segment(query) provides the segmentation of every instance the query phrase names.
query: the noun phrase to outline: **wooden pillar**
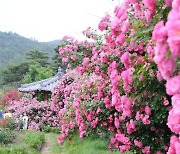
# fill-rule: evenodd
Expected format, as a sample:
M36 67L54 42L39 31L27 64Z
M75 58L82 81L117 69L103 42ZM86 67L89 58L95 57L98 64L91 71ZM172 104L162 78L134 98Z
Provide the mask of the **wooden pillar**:
M44 101L48 101L48 92L44 92Z

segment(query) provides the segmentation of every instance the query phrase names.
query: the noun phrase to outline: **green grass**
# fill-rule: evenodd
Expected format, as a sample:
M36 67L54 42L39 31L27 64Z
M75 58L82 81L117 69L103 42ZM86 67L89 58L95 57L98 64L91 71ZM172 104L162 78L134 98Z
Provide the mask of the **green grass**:
M63 151L65 151L64 154L121 154L119 153L121 152L117 151L110 152L107 147L108 147L108 145L107 141L100 139L91 138L89 137L90 138L85 138L82 140L80 140L78 135L76 135L72 138L72 142L66 141L63 147ZM131 152L127 152L126 154L132 154Z
M57 141L57 136L58 138L59 134L52 133L48 133L44 136L46 136L46 142L48 140L50 143L49 153L52 154L63 154L64 152L63 151L64 149L60 147L60 146Z
M107 149L108 144L107 141L93 137L87 137L82 140L80 140L78 134L74 135L71 142L67 141L65 141L64 145L60 146L57 142L57 140L58 134L52 133L47 133L45 134L41 132L31 131L17 131L17 135L16 139L14 143L7 146L0 146L0 154L40 154L40 148L38 151L38 147L41 147L44 143L45 140L45 145L48 147L46 152L48 151L49 154L120 154L120 152L119 151L115 151L111 152ZM125 154L132 154L134 153L128 152Z
M45 141L45 136L43 132L31 131L30 130L25 132L25 137L23 139L30 147L40 151L40 150L42 147Z
M42 147L42 145L44 141L44 133L40 132L32 131L17 131L16 134L17 136L13 144L9 144L5 146L4 145L0 145L0 154L40 154L39 147Z
M57 142L57 140L58 134L51 133L47 133L49 134L46 134L46 140L49 140L51 144L49 151L50 154L121 154L119 153L121 152L117 151L110 152L107 147L108 147L108 143L107 142L102 140L103 139L98 139L91 137L85 138L82 140L80 140L78 135L73 136L72 141L73 142L65 141L64 145L60 146ZM127 152L124 154L134 154L131 152Z

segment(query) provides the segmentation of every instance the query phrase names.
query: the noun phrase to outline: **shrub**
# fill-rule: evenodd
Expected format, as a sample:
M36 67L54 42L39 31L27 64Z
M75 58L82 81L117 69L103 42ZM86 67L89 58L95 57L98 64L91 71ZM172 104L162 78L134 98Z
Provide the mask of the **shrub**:
M10 102L10 106L8 108L13 115L14 118L18 119L21 114L22 116L25 112L29 119L28 120L28 129L35 130L40 130L40 127L45 126L57 127L60 125L59 122L59 117L57 116L59 111L59 106L55 106L53 109L51 103L46 101L42 102L37 101L36 99L32 99L30 95L26 95L28 96L25 96L21 99L18 101L14 101Z
M17 124L14 119L10 118L7 119L7 125L6 123L5 128L12 130L15 130L17 128Z
M5 106L9 105L9 103L10 101L19 100L22 96L23 95L16 90L10 90L12 91L5 92L2 97L0 101L3 106Z
M41 129L42 131L46 132L59 133L60 133L60 128L47 126L42 126Z
M14 139L15 139L15 135L14 132L11 131L7 129L0 128L0 143L2 144L6 144L13 143Z
M64 108L60 112L61 133L57 141L62 144L65 138L70 138L72 133L77 130L82 138L94 133L102 136L109 135L109 149L118 149L122 152L130 150L135 150L139 153L163 153L167 152L172 153L179 153L180 139L179 141L180 123L179 117L180 109L179 102L180 98L179 69L180 52L179 43L179 23L180 19L179 12L180 0L167 1L159 0L125 0L123 5L115 8L113 16L107 15L100 21L99 28L102 31L102 35L98 35L90 28L83 32L92 40L91 44L86 41L80 42L74 39L66 37L68 43L59 47L59 52L63 62L67 63L68 67L79 73L69 76L69 72L65 75L66 79L62 79L57 90L54 91L54 96L58 104L62 104ZM68 77L72 77L75 81L68 83ZM172 136L170 141L170 136L174 133L178 135ZM172 95L172 101L170 96L167 95Z

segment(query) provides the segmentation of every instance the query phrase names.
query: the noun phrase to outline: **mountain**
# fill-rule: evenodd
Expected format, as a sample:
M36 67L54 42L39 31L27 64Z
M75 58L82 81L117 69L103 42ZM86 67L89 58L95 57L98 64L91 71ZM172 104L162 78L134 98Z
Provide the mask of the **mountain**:
M5 66L10 62L18 62L22 61L25 57L25 54L29 51L34 50L38 50L46 52L49 54L49 57L53 57L55 54L54 48L55 48L60 44L60 40L58 40L47 42L38 42L38 41L26 38L15 33L9 32L0 32L0 67L4 67Z

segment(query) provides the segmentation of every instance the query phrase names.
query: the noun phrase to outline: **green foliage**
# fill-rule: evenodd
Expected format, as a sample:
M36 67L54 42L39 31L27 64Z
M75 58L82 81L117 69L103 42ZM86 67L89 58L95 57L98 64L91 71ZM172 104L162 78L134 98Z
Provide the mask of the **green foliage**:
M39 150L41 149L45 141L45 136L43 132L29 131L28 131L24 134L26 134L24 139L27 144L32 148Z
M139 131L134 132L132 137L130 138L132 139L136 138L138 140L143 141L147 141L143 143L146 145L151 145L151 149L156 149L160 150L162 146L167 144L171 135L170 129L167 126L168 109L166 106L165 108L163 103L163 99L166 95L166 93L164 85L164 81L159 82L157 79L156 74L157 72L155 71L157 66L153 63L152 63L148 66L147 66L143 64L135 66L135 70L132 76L133 78L134 88L133 93L129 93L129 97L135 98L134 103L135 104L133 107L134 111L139 110L143 107L148 106L151 108L151 118L150 116L151 125L145 125L141 122L136 123L136 127ZM151 127L153 127L158 128L158 132L161 132L159 133L155 133L151 131ZM163 140L158 144L154 141L158 138L163 138ZM135 112L134 112L133 115L135 118L136 114ZM138 78L142 75L143 79ZM170 103L170 98L169 101Z
M48 78L48 77L52 76L52 71L48 65L48 60L49 58L47 53L41 51L35 50L33 51L29 51L26 56L27 56L27 60L28 61L17 64L13 64L9 65L6 69L3 70L2 75L3 80L3 84L6 85L10 84L11 85L15 85L15 87L18 87L23 79L23 83L28 83L32 82L37 81Z
M34 64L38 64L43 67L47 66L49 64L48 61L49 60L48 53L43 51L35 50L33 50L28 52L27 51L26 56L27 61L30 65Z
M24 75L25 75L28 70L29 66L27 62L22 62L24 63L14 64L8 65L6 69L3 70L2 75L3 79L3 83L4 85L11 84L17 84L22 80Z
M15 138L15 134L11 131L8 129L0 128L0 144L8 144L13 142Z
M5 125L2 127L8 130L15 130L17 127L17 123L13 120L15 119L10 118L6 119Z
M50 61L49 56L51 59L54 55L54 48L58 45L60 41L56 40L57 41L48 42L44 42L42 43L22 37L15 33L9 32L10 33L0 32L0 88L12 87L19 87L21 83L21 81L28 70L30 65L38 63L41 67L46 67Z
M48 67L42 67L37 64L33 64L35 65L30 65L29 69L25 76L24 75L23 83L29 83L42 80L45 79L46 79L52 76L52 70Z
M39 151L42 146L42 144L41 143L37 141L38 139L43 140L41 139L42 137L38 134L42 134L41 132L29 131L20 131L16 132L16 138L13 143L13 144L4 145L0 145L0 153L3 154L38 154L41 152ZM36 140L36 144L38 146L35 146L35 143L33 144L35 148L36 147L38 147L37 149L33 148L32 147L32 141L33 142L32 139L33 138L37 139ZM28 139L31 140L31 141L31 142L27 141Z
M108 144L107 140L102 140L101 138L97 138L96 136L87 137L82 140L80 140L78 135L76 134L71 138L65 141L65 143L63 147L62 146L63 151L66 151L63 153L70 154L102 154L120 154L120 152L119 151L115 151L111 152L107 149ZM131 154L131 152L129 152L125 154Z
M0 147L0 153L5 154L27 154L27 150L24 146L23 148L18 146L13 146L11 147Z
M40 129L42 129L42 131L46 132L50 132L59 134L60 133L60 129L56 127L44 126Z
M2 88L3 76L2 75L3 69L0 65L0 88ZM0 93L1 93L1 92L0 91Z

